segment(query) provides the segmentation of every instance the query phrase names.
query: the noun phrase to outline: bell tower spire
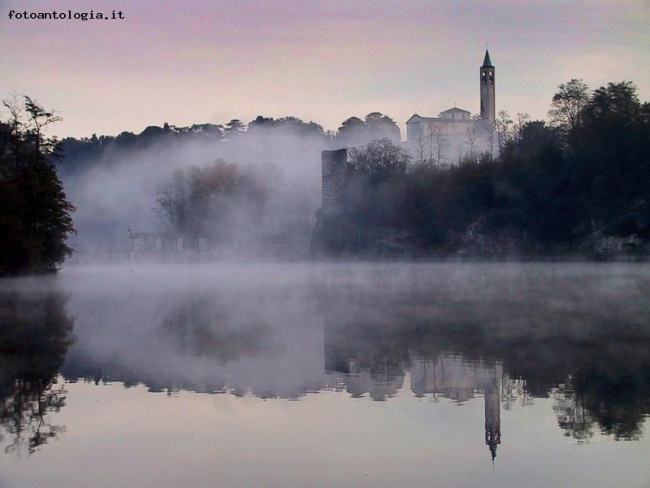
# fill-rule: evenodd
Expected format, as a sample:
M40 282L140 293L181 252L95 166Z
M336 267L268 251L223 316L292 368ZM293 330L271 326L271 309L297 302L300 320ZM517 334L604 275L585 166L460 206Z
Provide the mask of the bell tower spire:
M494 123L496 117L495 102L495 68L492 64L488 49L486 48L483 64L480 68L480 116L483 121L490 124Z

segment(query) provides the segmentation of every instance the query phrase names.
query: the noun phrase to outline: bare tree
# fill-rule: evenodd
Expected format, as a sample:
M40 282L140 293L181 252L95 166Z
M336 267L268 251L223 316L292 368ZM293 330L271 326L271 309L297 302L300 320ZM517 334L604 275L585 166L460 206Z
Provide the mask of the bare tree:
M487 136L487 141L488 141L490 157L494 158L494 148L496 140L496 126L493 121L486 126Z
M34 154L39 155L42 151L49 154L53 151L58 141L55 137L45 139L43 136L43 129L50 124L58 122L63 119L53 111L48 111L44 109L29 97L25 95L25 109L27 113L29 122L27 126L28 132L31 136L34 147Z
M427 125L427 139L429 143L429 153L430 159L435 165L439 167L445 157L449 142L444 134L443 134L441 125L434 122L429 122Z
M507 143L512 137L511 128L513 121L507 111L503 110L498 113L498 117L495 121L495 127L499 152L503 149Z
M170 225L172 230L177 231L186 231L188 223L186 213L188 203L187 200L187 184L185 174L180 170L176 170L170 180L156 186L156 199L158 206L155 210L156 215Z
M475 157L475 153L474 149L477 142L479 138L479 134L474 124L467 127L466 134L466 142L469 146L469 157L473 158Z
M416 153L417 161L420 165L426 163L426 139L423 134L419 134L415 139L416 149Z
M548 113L550 120L550 125L556 127L562 131L565 135L574 130L580 124L582 110L589 101L589 89L582 79L573 79L558 86L559 91L553 96L551 107Z
M527 124L530 119L530 115L527 113L517 112L516 117L512 130L512 137L514 142L518 143L521 137L522 128Z

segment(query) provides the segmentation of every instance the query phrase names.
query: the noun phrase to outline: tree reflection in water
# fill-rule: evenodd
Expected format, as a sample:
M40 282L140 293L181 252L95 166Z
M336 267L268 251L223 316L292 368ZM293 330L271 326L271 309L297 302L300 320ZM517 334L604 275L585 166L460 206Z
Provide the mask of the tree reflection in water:
M341 375L323 381L321 389L345 389L353 398L367 394L374 400L387 400L399 391L408 370L413 391L418 396L428 393L461 401L473 397L475 392L486 397L497 395L502 408L506 409L516 400L525 406L537 398L552 398L559 426L566 434L580 441L588 440L597 431L620 440L638 440L645 416L650 412L650 334L643 315L621 313L617 324L602 323L599 313L585 306L561 317L547 311L543 301L531 301L518 313L535 317L539 325L534 329L512 325L516 317L506 321L495 308L485 307L485 303L433 304L437 314L429 315L430 308L408 307L410 298L401 295L359 298L328 297L325 293L319 297L325 305L320 309L324 326L324 371ZM221 363L235 362L244 356L262 359L282 353L277 327L264 314L264 306L252 314L250 304L233 305L231 301L219 301L213 293L189 293L173 301L160 329L173 340L174 347L183 354L218 359ZM417 376L428 371L435 376L437 370L443 371L435 381L428 379L427 387ZM464 388L457 387L470 376L474 379ZM490 440L501 434L492 432ZM371 313L367 303L374 304Z
M596 425L605 435L611 435L617 440L638 440L641 435L641 426L644 418L650 411L650 381L648 373L650 362L647 352L650 345L646 340L635 344L612 341L595 350L590 348L589 357L577 357L581 365L568 375L566 382L552 389L559 426L566 431L565 434L579 440L586 440L592 436Z
M258 355L272 355L279 352L279 345L273 343L273 331L262 316L248 315L244 321L229 307L223 306L214 294L194 291L174 298L167 305L169 311L162 322L161 331L164 336L172 339L174 349L182 355L212 358L223 364L231 361L235 361L244 356Z
M320 278L302 279L286 270L280 281L270 272L268 282L257 278L261 270L245 267L251 274L235 279L225 271L204 277L201 285L156 286L153 279L144 291L127 281L121 294L113 292L100 301L81 290L74 296L79 311L77 329L86 338L72 348L62 374L67 380L120 381L127 385L144 384L151 390L214 392L241 395L245 392L263 398L296 398L318 390L334 390L378 400L389 400L402 388L408 375L414 395L462 401L481 396L490 404L485 416L490 447L502 441L496 416L515 405L529 406L538 398L551 398L559 427L569 436L583 442L600 432L620 440L639 439L643 422L650 411L650 311L650 281L645 274L622 269L521 266L507 267L487 265L467 266L385 266L326 269ZM104 337L101 348L92 346L94 337Z
M641 436L641 427L650 410L650 327L645 308L631 307L627 310L597 303L577 295L570 297L573 306L561 314L537 296L507 303L498 299L459 303L458 299L444 293L428 292L428 302L418 302L409 294L398 294L379 300L373 291L361 299L350 300L339 294L330 292L331 296L322 303L338 302L339 307L324 306L327 369L351 374L350 365L363 362L369 372L391 363L394 374L403 374L396 365L410 370L415 395L421 396L425 393L455 399L468 398L476 392L486 396L491 390L484 381L473 381L466 391L448 387L454 382L441 376L456 375L456 385L478 372L488 372L492 363L497 363L502 370L499 380L501 408L507 410L518 400L524 407L536 398L552 398L559 427L569 436L584 442L598 431L619 440L635 440ZM650 297L650 289L642 288L637 295ZM427 373L429 388L425 388L421 375ZM364 303L374 303L371 314Z
M72 332L74 319L67 314L65 296L56 291L32 292L27 295L14 291L0 293L0 443L5 444L5 452L20 455L24 453L30 454L65 430L65 426L59 426L52 423L48 413L60 411L65 404L66 389L57 383L57 378L67 351L73 340Z

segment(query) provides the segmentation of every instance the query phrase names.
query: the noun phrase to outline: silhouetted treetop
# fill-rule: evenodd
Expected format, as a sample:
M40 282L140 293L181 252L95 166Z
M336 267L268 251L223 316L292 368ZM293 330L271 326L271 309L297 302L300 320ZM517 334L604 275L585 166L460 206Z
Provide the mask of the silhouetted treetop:
M67 236L74 231L71 213L76 209L67 200L53 163L58 145L56 139L45 137L44 132L47 126L62 119L50 111L44 109L36 102L25 95L22 101L17 98L2 101L9 114L8 120L0 122L0 275L10 274L54 272L72 250L66 243Z

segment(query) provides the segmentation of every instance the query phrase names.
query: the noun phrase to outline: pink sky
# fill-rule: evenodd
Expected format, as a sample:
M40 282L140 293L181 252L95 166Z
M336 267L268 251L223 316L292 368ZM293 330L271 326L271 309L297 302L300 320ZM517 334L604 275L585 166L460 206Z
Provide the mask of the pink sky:
M47 108L56 108L64 120L52 130L59 136L115 135L125 130L139 133L148 125L208 123L226 123L236 117L247 123L258 115L278 118L290 115L322 124L327 129L336 130L344 119L379 111L392 117L404 131L404 122L415 112L429 117L454 106L478 112L478 72L487 42L497 75L497 110L530 113L533 118L545 118L551 97L560 83L580 77L593 89L610 81L630 80L636 83L642 100L650 100L650 4L645 0L600 1L468 1L425 0L380 1L196 0L192 1L0 0L0 94L4 99L14 93L30 95ZM125 20L23 20L7 18L10 10L34 12L123 12Z

